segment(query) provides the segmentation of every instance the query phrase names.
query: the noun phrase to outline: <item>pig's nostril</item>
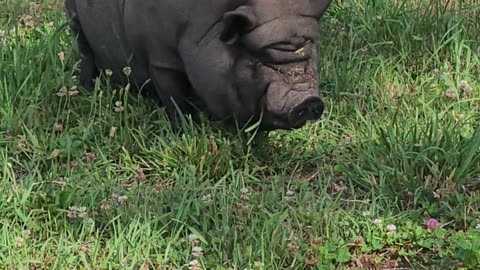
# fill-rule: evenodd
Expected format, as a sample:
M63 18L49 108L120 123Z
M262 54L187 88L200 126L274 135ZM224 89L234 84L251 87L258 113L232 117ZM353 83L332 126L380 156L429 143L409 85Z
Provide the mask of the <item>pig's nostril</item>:
M302 108L299 110L298 111L296 117L298 118L302 118L306 113L306 109Z
M321 117L321 116L323 112L323 106L321 107L317 106L312 109L312 110L314 118L317 118Z
M316 97L312 97L314 98L309 98L297 106L292 111L290 115L290 124L294 127L298 127L304 125L307 121L319 119L323 113L324 105L320 98Z

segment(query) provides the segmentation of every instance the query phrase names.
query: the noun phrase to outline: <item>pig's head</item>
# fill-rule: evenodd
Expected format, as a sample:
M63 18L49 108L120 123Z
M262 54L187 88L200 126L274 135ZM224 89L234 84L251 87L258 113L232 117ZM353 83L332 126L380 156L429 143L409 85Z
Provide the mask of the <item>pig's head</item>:
M317 55L315 42L319 35L319 20L333 0L248 0L223 16L202 38L198 43L194 54L185 57L187 72L196 92L214 115L223 118L234 116L238 123L243 124L249 121L255 121L262 114L261 130L287 129L301 128L307 121L319 119L323 113L324 105L320 97L318 86Z

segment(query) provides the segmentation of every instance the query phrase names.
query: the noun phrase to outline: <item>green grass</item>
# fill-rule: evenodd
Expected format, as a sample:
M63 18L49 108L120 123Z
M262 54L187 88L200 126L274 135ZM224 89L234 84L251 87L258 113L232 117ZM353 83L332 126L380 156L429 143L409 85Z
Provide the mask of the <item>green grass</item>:
M0 269L187 269L193 259L192 246L200 246L203 251L198 269L359 269L369 267L392 269L397 264L408 269L478 269L480 262L480 33L479 4L460 5L453 9L444 9L441 1L397 1L377 0L373 6L362 0L344 1L334 4L323 19L323 34L319 45L321 89L327 106L323 119L295 132L275 132L251 144L249 135L225 129L222 124L208 121L187 122L185 135L179 137L171 133L164 111L145 98L131 94L128 88L114 89L104 80L99 81L93 93L75 90L79 56L64 22L62 0L6 0L0 6L1 47L0 52L0 262ZM430 218L438 219L442 226L433 231L426 231L425 222ZM387 233L388 224L396 225L396 232ZM198 240L191 242L189 236L195 234Z

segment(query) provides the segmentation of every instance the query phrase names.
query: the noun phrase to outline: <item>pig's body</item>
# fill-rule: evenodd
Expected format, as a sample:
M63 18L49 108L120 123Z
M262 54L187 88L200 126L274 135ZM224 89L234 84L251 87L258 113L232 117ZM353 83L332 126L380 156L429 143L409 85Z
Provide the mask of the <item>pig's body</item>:
M313 41L318 33L318 20L332 0L127 0L66 0L67 17L71 20L71 27L77 39L82 59L80 83L90 89L93 85L93 79L99 74L99 70L108 69L113 70L113 79L122 84L126 82L122 69L127 66L131 67L130 81L140 86L151 78L150 88L160 99L175 127L177 119L173 99L182 111L189 111L184 98L199 97L213 115L222 119L234 117L242 125L268 107L283 106L275 112L266 112L265 129L294 128L303 125L305 121L319 118L323 107L316 87L305 89L295 90L297 84L276 84L280 75L272 70L272 66L295 62L312 65L315 53L313 43L307 48L307 41ZM312 107L307 110L307 117L300 121L292 120L289 114L296 106L300 106L307 101ZM284 100L284 104L269 104L269 97L275 92L277 96L271 99L282 102L278 95L287 97L289 92L300 92L306 97L298 96L294 104L289 104L288 100ZM301 57L293 53L303 47L307 54ZM282 89L270 89L271 84Z

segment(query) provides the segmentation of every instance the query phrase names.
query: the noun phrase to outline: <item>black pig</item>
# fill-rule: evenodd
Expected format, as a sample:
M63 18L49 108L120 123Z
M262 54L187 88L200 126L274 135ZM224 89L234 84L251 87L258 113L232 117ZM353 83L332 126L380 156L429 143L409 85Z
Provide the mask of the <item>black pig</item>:
M93 79L99 75L100 70L109 69L113 71L113 79L119 83L125 83L122 69L127 66L131 67L130 79L141 85L150 79L149 87L165 107L173 127L179 127L176 104L183 113L189 110L186 98L198 98L214 116L224 120L233 119L242 125L262 115L261 130L301 128L308 120L320 119L324 107L317 85L317 68L315 42L319 35L319 20L333 0L65 0L66 13L77 42L82 60L80 68L80 84L87 88L93 88Z

